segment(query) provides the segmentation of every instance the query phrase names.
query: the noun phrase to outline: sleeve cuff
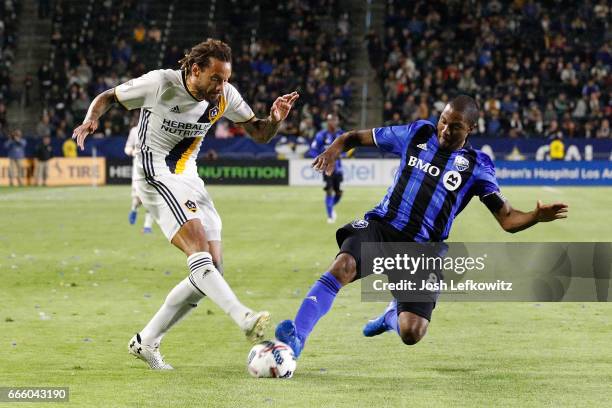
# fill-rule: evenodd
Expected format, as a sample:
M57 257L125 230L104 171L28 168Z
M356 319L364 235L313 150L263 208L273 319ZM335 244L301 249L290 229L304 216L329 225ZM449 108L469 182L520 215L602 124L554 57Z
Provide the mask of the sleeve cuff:
M118 99L116 91L116 86L113 90L114 100L122 107L126 110L129 110L127 106L125 105Z
M376 138L376 134L375 130L377 129L373 128L372 129L372 135L375 146L379 148L379 145Z

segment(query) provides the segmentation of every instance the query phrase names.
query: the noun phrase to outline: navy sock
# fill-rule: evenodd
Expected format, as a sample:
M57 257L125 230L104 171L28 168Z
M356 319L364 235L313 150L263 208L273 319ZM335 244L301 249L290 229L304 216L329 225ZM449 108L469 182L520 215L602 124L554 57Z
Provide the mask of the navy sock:
M335 206L340 200L342 196L342 194L338 194L338 192L335 196L334 194L334 198L333 205Z
M329 311L337 294L341 287L340 282L328 271L322 275L318 281L313 285L303 301L297 313L294 321L297 335L304 345L307 338L320 318Z
M334 203L334 197L332 196L327 196L326 194L325 201L326 209L328 218L331 218L332 216L333 209Z

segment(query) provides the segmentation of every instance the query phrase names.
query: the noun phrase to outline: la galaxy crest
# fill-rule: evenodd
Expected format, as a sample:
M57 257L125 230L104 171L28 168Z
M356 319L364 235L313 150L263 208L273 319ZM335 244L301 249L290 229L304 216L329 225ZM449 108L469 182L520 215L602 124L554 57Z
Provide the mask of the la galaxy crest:
M184 204L187 209L193 213L194 213L197 211L197 207L195 203L191 200L187 200Z
M213 106L209 111L208 117L209 121L211 121L217 116L219 112L219 107L217 106Z

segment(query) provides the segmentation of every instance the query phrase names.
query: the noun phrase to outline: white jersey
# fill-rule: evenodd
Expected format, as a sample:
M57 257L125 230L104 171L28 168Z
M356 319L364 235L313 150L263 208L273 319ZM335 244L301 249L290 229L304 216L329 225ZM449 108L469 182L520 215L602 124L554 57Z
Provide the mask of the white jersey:
M154 70L142 76L115 87L115 96L118 102L128 110L140 108L141 112L138 127L138 138L140 145L140 151L135 160L138 178L151 178L168 174L197 175L196 161L203 138L215 122L223 116L235 122L246 122L254 117L253 111L243 99L235 87L228 83L224 87L223 93L215 104L211 104L207 101L199 101L187 90L185 74L183 70Z

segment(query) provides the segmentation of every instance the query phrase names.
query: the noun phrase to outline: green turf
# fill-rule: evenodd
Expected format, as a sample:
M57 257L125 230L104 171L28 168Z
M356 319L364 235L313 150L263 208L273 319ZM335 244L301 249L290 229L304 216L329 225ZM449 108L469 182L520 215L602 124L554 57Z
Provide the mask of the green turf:
M98 188L0 189L0 386L70 386L72 407L341 407L609 406L612 396L612 306L604 303L439 303L427 337L415 347L405 347L393 333L367 340L360 335L363 323L380 312L385 304L360 302L358 284L341 292L331 313L319 323L299 361L296 376L288 381L251 379L244 370L248 347L237 327L208 300L166 337L162 350L175 372L153 372L127 354L126 346L130 337L148 321L172 286L186 275L185 257L167 243L156 226L154 236L142 236L137 228L128 226L129 187ZM247 306L270 309L274 322L293 316L307 288L326 269L336 252L333 226L325 223L321 188L257 187L213 187L209 188L224 222L225 271L227 279ZM566 201L570 206L570 219L540 226L516 235L505 234L476 199L457 220L451 239L470 241L612 241L609 219L611 188L505 188L505 193L517 208L532 209L536 199ZM348 188L338 210L341 223L359 216L382 196L384 188Z

